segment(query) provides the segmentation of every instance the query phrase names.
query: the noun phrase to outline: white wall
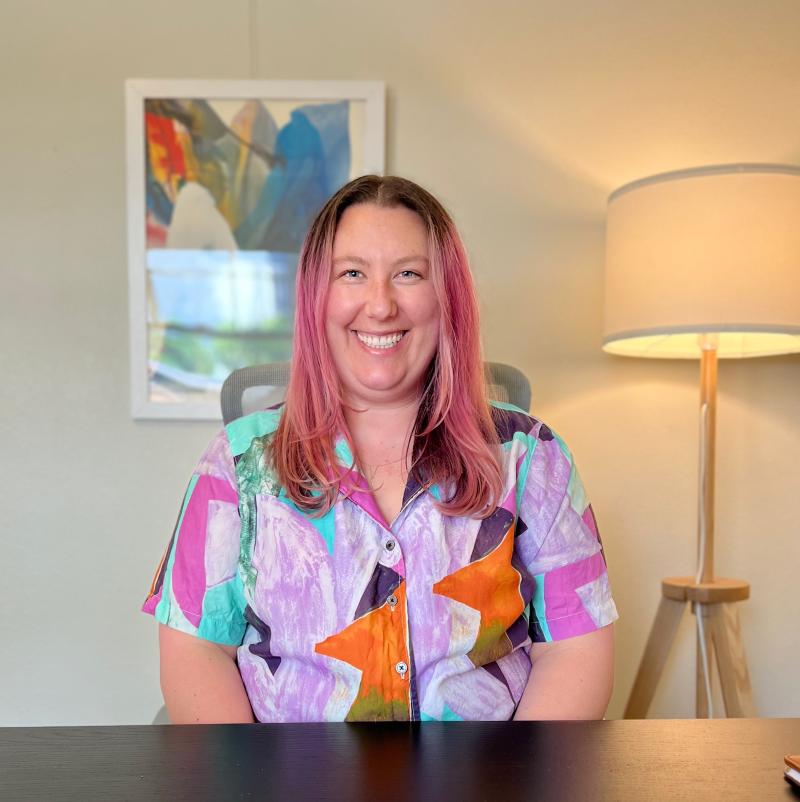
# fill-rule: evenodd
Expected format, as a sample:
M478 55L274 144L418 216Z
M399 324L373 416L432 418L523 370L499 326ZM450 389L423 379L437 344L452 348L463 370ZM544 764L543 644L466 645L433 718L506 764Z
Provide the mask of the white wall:
M619 609L617 688L609 714L621 713L658 598L660 577L693 571L698 366L611 358L600 352L604 198L618 184L659 170L732 160L795 161L800 157L800 118L787 99L800 74L795 46L800 20L791 1L758 4L760 25L751 26L749 5L674 3L666 12L634 4L451 1L257 3L256 52L250 50L250 2L72 0L68 3L5 0L0 8L0 228L2 279L0 298L0 416L2 425L0 560L4 593L0 619L0 725L147 722L159 704L154 624L137 611L171 529L185 482L214 425L188 422L134 422L129 415L123 82L126 77L380 79L388 82L388 170L419 180L442 198L460 224L472 256L483 304L487 355L522 367L534 382L534 410L564 435L574 450L599 517ZM799 657L797 456L800 452L800 357L721 365L718 428L718 571L752 581L753 599L741 606L756 705L761 715L800 715L796 676ZM652 712L667 718L693 714L693 639L688 614ZM762 102L788 111L759 120L753 106ZM757 55L761 46L774 55L765 68Z

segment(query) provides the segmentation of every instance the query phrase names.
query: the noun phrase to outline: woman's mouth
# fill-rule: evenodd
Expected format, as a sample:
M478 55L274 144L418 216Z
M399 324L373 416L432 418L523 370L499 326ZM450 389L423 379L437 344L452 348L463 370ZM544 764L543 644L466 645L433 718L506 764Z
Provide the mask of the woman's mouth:
M405 331L394 332L380 335L370 334L356 330L355 333L360 342L370 348L377 349L389 349L394 347L399 343L406 333Z

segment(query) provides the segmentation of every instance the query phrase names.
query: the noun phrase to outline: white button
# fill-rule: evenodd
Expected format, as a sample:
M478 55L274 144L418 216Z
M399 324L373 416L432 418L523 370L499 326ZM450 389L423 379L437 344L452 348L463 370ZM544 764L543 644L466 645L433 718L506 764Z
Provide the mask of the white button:
M393 594L388 597L387 601L390 607L391 608L393 608L397 605L398 601L397 597Z
M396 664L395 669L402 679L408 670L408 667L406 663L402 661L400 661Z
M393 551L395 547L396 543L394 540L388 540L385 545L385 549L388 551Z

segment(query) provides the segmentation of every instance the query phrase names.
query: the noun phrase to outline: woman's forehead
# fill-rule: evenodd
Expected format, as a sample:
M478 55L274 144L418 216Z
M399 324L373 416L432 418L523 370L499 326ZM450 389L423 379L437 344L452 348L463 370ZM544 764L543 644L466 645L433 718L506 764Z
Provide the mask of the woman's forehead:
M339 221L334 238L334 254L338 255L343 251L353 247L379 249L395 248L410 249L426 257L428 246L428 232L420 215L404 206L381 206L371 203L363 203L350 206L344 211Z

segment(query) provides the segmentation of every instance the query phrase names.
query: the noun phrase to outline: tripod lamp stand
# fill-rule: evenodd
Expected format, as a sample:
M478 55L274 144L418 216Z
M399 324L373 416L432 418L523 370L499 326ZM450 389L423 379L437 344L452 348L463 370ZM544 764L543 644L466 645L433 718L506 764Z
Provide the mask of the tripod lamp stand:
M737 605L749 597L750 587L745 580L718 578L714 571L714 490L717 359L767 356L800 352L800 167L741 164L697 168L653 176L622 186L609 197L607 217L604 350L612 354L667 359L700 359L700 424L697 567L693 576L664 578L662 596L624 715L628 718L645 718L687 603L695 614L697 632L696 717L712 716L712 666L716 662L726 716L753 716L752 696Z

